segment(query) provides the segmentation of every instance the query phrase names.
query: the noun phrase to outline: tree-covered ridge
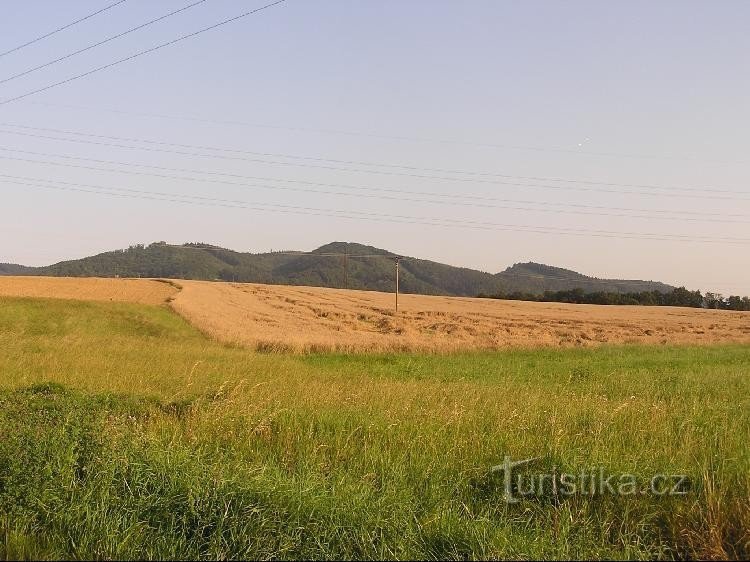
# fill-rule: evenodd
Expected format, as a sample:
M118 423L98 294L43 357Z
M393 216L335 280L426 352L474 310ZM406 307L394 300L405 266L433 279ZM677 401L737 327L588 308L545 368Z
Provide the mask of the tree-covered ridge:
M532 262L515 264L495 276L503 281L503 288L500 292L508 293L517 292L523 292L535 294L541 294L546 291L558 291L576 288L581 289L585 292L600 292L623 293L649 291L657 291L663 293L670 292L674 287L660 282L639 280L626 280L604 279L587 276L571 270Z
M16 264L4 263L0 263L0 275L21 275L27 272L28 267Z
M175 246L164 243L140 245L38 268L12 267L5 271L0 267L0 274L13 275L87 276L106 277L152 277L300 285L387 291L394 290L394 253L367 245L343 242L332 242L310 253L294 252L243 253L203 243L191 243ZM655 291L666 292L673 290L671 286L650 281L628 281L595 279L570 270L532 263L517 264L497 274L452 266L428 260L407 258L401 261L400 288L404 293L457 296L474 296L480 293L492 294L519 291L540 295L547 290L581 288L586 291L603 290L614 292Z
M685 287L675 288L668 292L648 291L625 293L618 293L601 291L587 292L579 288L569 290L553 291L545 291L542 295L522 292L500 293L489 295L479 293L479 297L496 299L544 302L557 302L579 304L619 305L672 306L678 306L727 310L750 311L750 297L731 296L726 298L719 294L709 293L702 295L700 291L689 291Z

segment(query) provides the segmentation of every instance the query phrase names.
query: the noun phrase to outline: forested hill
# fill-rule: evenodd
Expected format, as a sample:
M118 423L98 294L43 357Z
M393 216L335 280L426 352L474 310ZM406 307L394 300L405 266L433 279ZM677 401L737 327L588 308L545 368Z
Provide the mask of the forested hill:
M0 263L0 275L21 275L28 272L31 268L15 264L4 263Z
M394 253L385 250L355 243L334 242L318 248L311 255L300 252L243 253L205 244L187 244L176 246L159 243L108 252L93 256L37 268L6 264L0 265L0 275L90 276L107 277L156 277L300 285L390 291L394 288ZM602 280L585 276L574 271L533 263L516 264L502 272L495 274L413 258L406 258L401 263L400 289L406 293L463 296L514 292L541 293L547 290L583 289L587 291L633 292L644 291L670 291L672 287L661 283L649 281ZM347 257L327 254L349 254Z
M506 293L515 292L526 292L540 294L546 291L557 291L578 288L582 289L586 292L604 292L621 293L651 291L670 292L674 287L663 283L652 281L600 279L589 277L571 270L531 262L516 264L495 276L501 279Z

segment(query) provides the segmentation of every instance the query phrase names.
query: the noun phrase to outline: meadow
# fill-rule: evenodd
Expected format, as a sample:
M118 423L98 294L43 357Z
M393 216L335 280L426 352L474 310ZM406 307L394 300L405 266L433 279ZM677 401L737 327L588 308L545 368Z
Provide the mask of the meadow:
M444 355L429 353L288 354L262 353L209 338L164 305L0 297L0 556L7 558L317 558L450 558L748 558L750 548L750 346L741 344L701 345L624 345L461 352ZM685 496L536 496L511 505L505 502L502 479L490 470L508 455L518 459L540 458L525 470L541 473L603 468L612 473L631 473L645 480L657 473L688 475L689 487Z

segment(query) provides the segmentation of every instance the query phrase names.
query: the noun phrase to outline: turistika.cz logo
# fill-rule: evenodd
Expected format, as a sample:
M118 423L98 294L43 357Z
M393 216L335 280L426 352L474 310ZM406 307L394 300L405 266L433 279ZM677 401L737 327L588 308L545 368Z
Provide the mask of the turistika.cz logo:
M556 467L546 473L530 473L524 469L541 459L535 458L515 461L509 456L505 456L503 464L491 467L491 473L502 473L506 503L517 503L525 499L537 497L550 497L563 498L575 496L654 496L658 497L669 496L684 496L690 493L690 482L687 475L665 474L656 474L645 480L632 474L608 474L603 467L593 470L585 470L575 474L558 471Z

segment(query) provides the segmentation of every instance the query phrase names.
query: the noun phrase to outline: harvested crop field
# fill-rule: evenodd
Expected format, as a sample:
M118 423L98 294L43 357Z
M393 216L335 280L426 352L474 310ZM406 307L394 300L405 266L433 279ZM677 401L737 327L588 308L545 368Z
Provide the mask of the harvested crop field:
M496 349L514 347L567 347L625 343L674 344L750 343L750 313L666 307L577 305L415 295L401 295L398 315L394 313L394 294L321 288L185 281L180 281L182 290L171 303L175 310L204 332L222 341L266 351L390 351L405 350L445 352L476 349Z
M24 277L0 276L0 297L23 297L68 299L88 301L110 301L157 305L165 302L179 290L170 283L147 279L73 278L39 277Z

